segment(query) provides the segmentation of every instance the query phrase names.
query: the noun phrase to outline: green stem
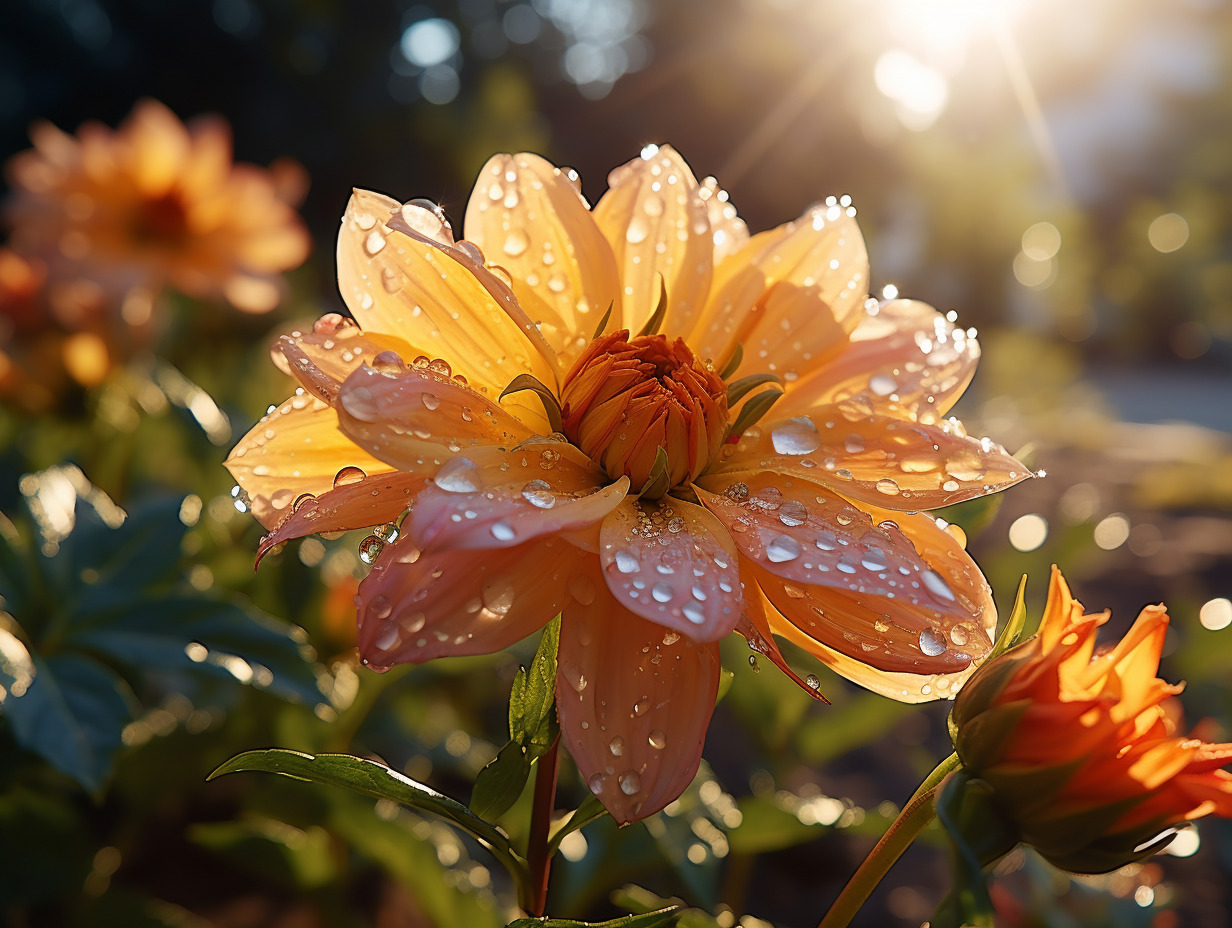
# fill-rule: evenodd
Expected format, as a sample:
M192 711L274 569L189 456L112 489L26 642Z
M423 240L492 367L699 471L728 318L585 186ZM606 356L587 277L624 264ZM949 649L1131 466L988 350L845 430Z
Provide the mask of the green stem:
M957 755L952 753L929 774L843 889L834 903L819 924L817 928L845 928L892 866L921 831L931 822L935 815L934 796L943 779L960 764Z
M539 917L544 915L550 867L553 850L548 843L557 784L559 734L546 753L536 761L536 773L527 857L530 878L527 911L530 916Z

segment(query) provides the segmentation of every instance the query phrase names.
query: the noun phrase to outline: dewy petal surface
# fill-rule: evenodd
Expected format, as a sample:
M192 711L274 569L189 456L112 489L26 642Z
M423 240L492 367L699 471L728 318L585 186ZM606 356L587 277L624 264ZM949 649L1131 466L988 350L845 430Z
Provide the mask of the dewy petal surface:
M813 408L838 403L859 395L875 413L933 423L953 406L973 378L980 355L979 340L925 303L912 300L895 300L874 304L864 312L849 342L839 354L798 382L776 406L776 414L788 417L806 414Z
M569 599L569 581L584 555L561 539L542 538L514 547L493 551L420 551L406 534L383 548L369 575L359 587L359 644L362 657L377 668L404 662L421 663L436 657L484 654L502 650L536 631L561 610Z
M575 180L536 154L494 155L481 172L467 206L464 225L467 236L487 254L489 260L506 268L512 280L512 289L527 314L539 323L540 330L558 355L562 374L570 368L610 305L616 304L618 318L621 296L616 261L578 189Z
M863 238L854 218L841 206L813 206L800 219L752 237L740 251L726 258L717 268L707 304L688 338L698 355L723 365L739 343L743 348L743 359L733 378L768 371L778 375L788 390L801 378L829 361L846 342L848 334L856 328L867 296L869 268ZM748 302L752 270L761 274L764 293L753 303Z
M253 514L267 529L273 529L290 510L291 503L303 494L320 495L332 489L338 472L351 468L368 475L388 473L392 468L357 446L338 430L338 417L330 406L309 394L296 394L260 420L235 446L225 463L235 480L248 493Z
M280 370L296 378L305 389L330 403L336 398L341 383L361 364L371 364L385 352L391 352L404 362L408 362L423 353L399 338L361 332L353 322L343 317L326 317L317 323L316 330L310 333L295 332L280 337L271 348L271 357Z
M353 193L338 237L339 290L363 330L392 335L418 345L432 345L435 354L448 359L470 383L493 400L518 374L529 373L548 385L555 383L556 369L533 342L542 338L524 318L515 301L500 298L497 280L480 281L476 274L492 276L481 268L464 266L465 255L415 233L412 225L400 220L403 207L391 198L363 191ZM520 418L538 432L547 429L541 407L526 398L514 397L508 402ZM394 231L391 221L407 231Z
M730 475L770 471L793 475L824 484L848 498L894 509L913 510L937 508L1005 489L1032 476L1032 472L989 438L973 439L955 418L933 425L876 414L857 397L835 406L812 409L808 415L779 420L746 430L736 444L724 446L725 456L714 472Z
M669 146L648 146L643 155L611 171L608 190L594 208L593 215L611 246L623 281L622 310L618 327L638 333L659 302L662 285L666 287L667 309L663 332L686 333L701 310L710 286L714 248L711 238L706 206L699 193L699 184L683 158Z
M720 668L717 642L698 644L686 636L631 614L612 598L596 568L579 577L573 583L574 602L565 607L562 619L556 691L563 739L585 781L619 824L650 816L679 796L695 775L716 697Z
M337 404L339 428L353 442L400 470L432 475L442 462L475 446L494 445L508 448L531 438L535 433L512 414L472 388L455 380L446 369L414 368L390 374L362 366L353 371L340 388Z
M653 503L629 497L604 518L600 535L600 558L608 589L622 606L650 621L679 631L697 641L717 641L728 634L740 618L740 588L735 545L719 520L699 506L669 496Z

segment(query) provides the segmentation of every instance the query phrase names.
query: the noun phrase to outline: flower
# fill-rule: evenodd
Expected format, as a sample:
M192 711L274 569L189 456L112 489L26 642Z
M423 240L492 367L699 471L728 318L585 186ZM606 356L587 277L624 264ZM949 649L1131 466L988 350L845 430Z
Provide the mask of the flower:
M1208 815L1232 816L1232 775L1220 768L1232 761L1232 744L1212 744L1183 735L1178 693L1184 688L1155 678L1169 620L1164 606L1146 606L1128 633L1110 650L1096 651L1096 635L1109 613L1086 615L1054 566L1046 607L1037 636L988 662L972 676L955 700L952 719L957 753L967 774L988 784L992 803L1020 839L1059 867L1076 872L1107 872L1156 851L1172 837L1168 827Z
M194 298L222 295L242 311L263 312L272 309L279 299L278 275L305 260L310 240L291 203L302 191L302 169L288 164L274 174L250 165L232 164L230 131L220 119L200 119L187 127L163 104L148 99L139 103L123 125L113 133L97 123L85 123L74 137L44 122L30 130L34 148L14 156L7 165L13 197L7 211L14 250L44 259L58 278L87 278L120 298L135 287L154 295L167 284ZM126 314L127 318L139 313L130 307Z
M918 702L951 692L988 650L996 615L986 581L952 535L921 510L979 496L1026 478L1026 469L991 441L970 439L955 420L941 418L971 379L979 352L973 337L921 302L867 302L867 258L852 208L833 198L782 227L752 237L712 178L699 182L675 150L651 147L609 176L610 189L591 211L575 175L531 154L497 155L484 167L465 214L468 241L457 241L438 207L356 191L343 221L338 247L340 289L359 326L336 315L281 341L274 355L301 387L241 440L226 463L269 533L260 549L309 533L383 525L360 546L372 568L357 597L360 653L373 667L501 650L562 614L557 692L563 740L593 790L621 823L649 815L679 795L696 771L719 680L718 641L734 630L790 674L773 635L794 641L839 672L894 698ZM776 416L754 425L777 397Z

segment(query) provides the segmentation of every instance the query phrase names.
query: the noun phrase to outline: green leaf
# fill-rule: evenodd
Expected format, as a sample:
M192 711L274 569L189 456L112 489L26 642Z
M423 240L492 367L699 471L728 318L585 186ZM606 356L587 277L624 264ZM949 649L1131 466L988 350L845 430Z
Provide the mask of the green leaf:
M727 398L728 408L731 409L753 389L765 383L777 382L778 378L774 374L765 373L746 376L728 385Z
M639 333L639 337L657 334L664 320L667 307L667 297L664 278L660 273L660 296L656 308Z
M274 748L246 752L230 759L214 771L207 779L242 771L264 771L296 779L341 787L376 798L390 800L420 811L441 816L471 835L498 858L515 876L519 876L524 868L505 835L490 823L477 816L460 803L377 762L343 754L309 754L283 749Z
M502 399L507 395L528 390L535 392L540 398L542 402L551 427L554 432L559 432L563 430L562 414L558 399L552 390L530 374L520 374L512 380L497 398Z
M578 830L608 814L607 810L596 796L591 793L582 803L558 828L549 841L549 854L555 853L564 837L573 832Z
M120 749L123 726L134 717L134 700L123 680L110 670L88 657L72 654L58 654L44 660L38 654L30 654L35 674L21 693L11 692L2 704L3 715L8 719L17 743L35 753L94 793L100 792L111 769L113 756Z
M322 700L310 653L295 637L295 628L274 621L250 606L186 593L173 592L130 602L122 612L95 614L69 627L63 645L100 654L133 672L172 669L191 674L244 680L284 698L312 705Z
M784 395L782 390L771 388L746 400L735 421L729 428L729 435L738 437L760 420L775 402Z
M1000 654L1018 644L1025 626L1027 614L1025 602L1025 593L1028 575L1024 574L1021 579L1014 606L1006 623L986 660L991 660Z
M494 820L508 811L518 799L526 785L531 769L531 761L523 747L515 741L509 741L498 753L495 758L480 771L475 780L470 803L470 810L482 819Z
M592 341L598 339L604 332L612 313L614 306L614 301L612 301L600 320L596 328L592 337Z
M660 499L670 488L670 477L669 462L666 450L661 445L656 452L656 456L651 468L649 476L637 497L649 500Z
M556 739L558 731L555 715L555 689L561 620L558 614L544 629L529 671L520 668L512 685L509 706L509 731L511 740L524 748L532 761L545 753Z
M633 914L602 922L583 922L566 919L546 918L520 918L509 923L507 928L657 928L673 924L678 916L681 907L673 906L642 914Z
M743 346L738 341L731 357L725 365L719 375L725 382L739 367L743 358Z
M231 862L244 871L266 877L284 886L299 889L321 887L337 877L337 871L330 844L330 835L318 825L303 830L276 820L262 818L244 821L203 822L189 826L188 837L191 842Z
M993 802L991 787L960 769L946 780L936 799L937 817L952 842L951 869L954 882L953 888L939 906L931 923L936 928L994 928L995 909L988 892L984 868L1012 849L1017 842L1017 832L999 815Z
M105 524L94 509L78 501L76 527L62 543L59 558L64 558L73 578L90 577L78 606L81 613L105 607L99 592L110 590L142 590L170 578L182 557L181 543L187 528L178 516L184 499L177 496L151 500L132 510L122 524L114 528Z

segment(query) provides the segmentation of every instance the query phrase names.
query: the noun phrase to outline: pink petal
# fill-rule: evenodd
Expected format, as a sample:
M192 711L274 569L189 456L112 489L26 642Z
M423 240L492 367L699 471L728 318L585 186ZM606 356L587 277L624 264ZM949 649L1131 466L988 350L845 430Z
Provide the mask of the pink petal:
M788 417L805 414L815 407L837 403L859 395L872 412L933 424L953 406L973 377L981 352L972 329L970 334L925 303L911 300L895 300L876 304L864 314L841 353L790 388L787 396L778 402L775 413Z
M556 696L564 743L590 788L620 825L635 821L659 811L683 792L695 775L716 697L720 668L718 643L699 643L627 611L609 595L597 570L593 571L590 599L581 595L563 611Z
M514 294L559 356L562 374L569 369L610 305L617 303L614 315L619 319L620 284L615 259L578 189L577 179L535 154L496 154L483 168L468 202L465 220L466 236L486 252L490 260L508 269Z
M281 370L297 379L304 388L326 402L332 403L337 396L340 385L362 363L380 364L388 359L408 364L422 352L398 338L364 333L350 320L335 313L318 320L312 333L295 332L280 337L271 348L272 359Z
M559 539L547 538L496 551L434 551L422 553L406 535L383 548L369 575L360 583L358 599L359 647L364 660L379 670L404 662L421 663L437 657L494 653L534 633L562 609L579 582L573 579L586 555Z
M516 376L528 372L547 385L555 384L557 359L507 287L460 246L452 246L422 233L427 211L410 203L405 207L384 196L356 190L346 211L338 241L339 288L349 308L365 332L389 334L415 345L432 346L434 354L449 361L470 382L495 398ZM508 404L535 431L544 431L547 423L537 399L515 396Z
M659 302L661 286L666 286L667 312L662 331L673 334L686 333L701 310L710 286L714 248L705 205L694 175L682 157L671 146L648 147L643 154L609 173L609 189L595 206L593 216L611 246L624 285L623 310L610 329L627 328L634 333L640 330Z
M431 473L447 459L481 444L511 447L532 437L534 432L485 395L451 377L448 367L413 368L397 373L379 372L365 365L356 369L340 387L337 404L339 427L354 442L400 470Z
M812 409L807 416L783 419L747 430L736 444L724 446L722 460L712 471L730 476L769 470L821 483L845 497L879 506L910 511L937 508L1002 490L1033 476L1032 472L992 440L971 438L955 418L934 426L876 414L856 397L840 405Z
M424 549L497 548L516 546L536 537L580 530L597 523L624 499L630 485L627 476L605 487L593 466L583 467L562 456L549 471L543 468L542 451L554 452L559 443L542 443L511 452L500 449L475 449L471 456L456 456L438 471L432 482L419 493L404 528Z
M337 475L384 474L393 468L371 456L339 431L336 411L314 396L302 394L292 397L263 418L237 443L224 464L248 495L253 515L268 529L273 529L288 513L294 500L305 494L321 495L332 489Z
M622 606L650 621L677 630L698 642L716 641L728 635L740 617L740 587L735 546L720 521L700 506L669 497L653 503L628 497L603 519L600 537L600 558L608 589Z
M796 583L834 587L846 592L906 599L936 612L950 611L955 597L892 521L875 526L871 517L852 504L816 484L783 475L762 473L727 482L723 492L717 495L697 486L698 497L728 530L742 558L783 579ZM712 477L700 483L716 488L724 481Z
M841 206L813 206L800 219L752 237L742 250L726 258L717 268L707 304L687 339L698 355L723 366L739 344L743 347L743 361L732 376L769 372L778 375L787 386L820 367L846 343L848 334L857 327L868 290L868 261L862 235L855 220ZM761 277L761 294L748 295L758 273Z
M344 483L317 496L306 494L295 501L292 509L273 530L261 540L257 555L257 563L277 544L306 535L344 531L394 522L410 505L413 495L423 487L425 479L422 475L398 472L361 477L350 483Z

